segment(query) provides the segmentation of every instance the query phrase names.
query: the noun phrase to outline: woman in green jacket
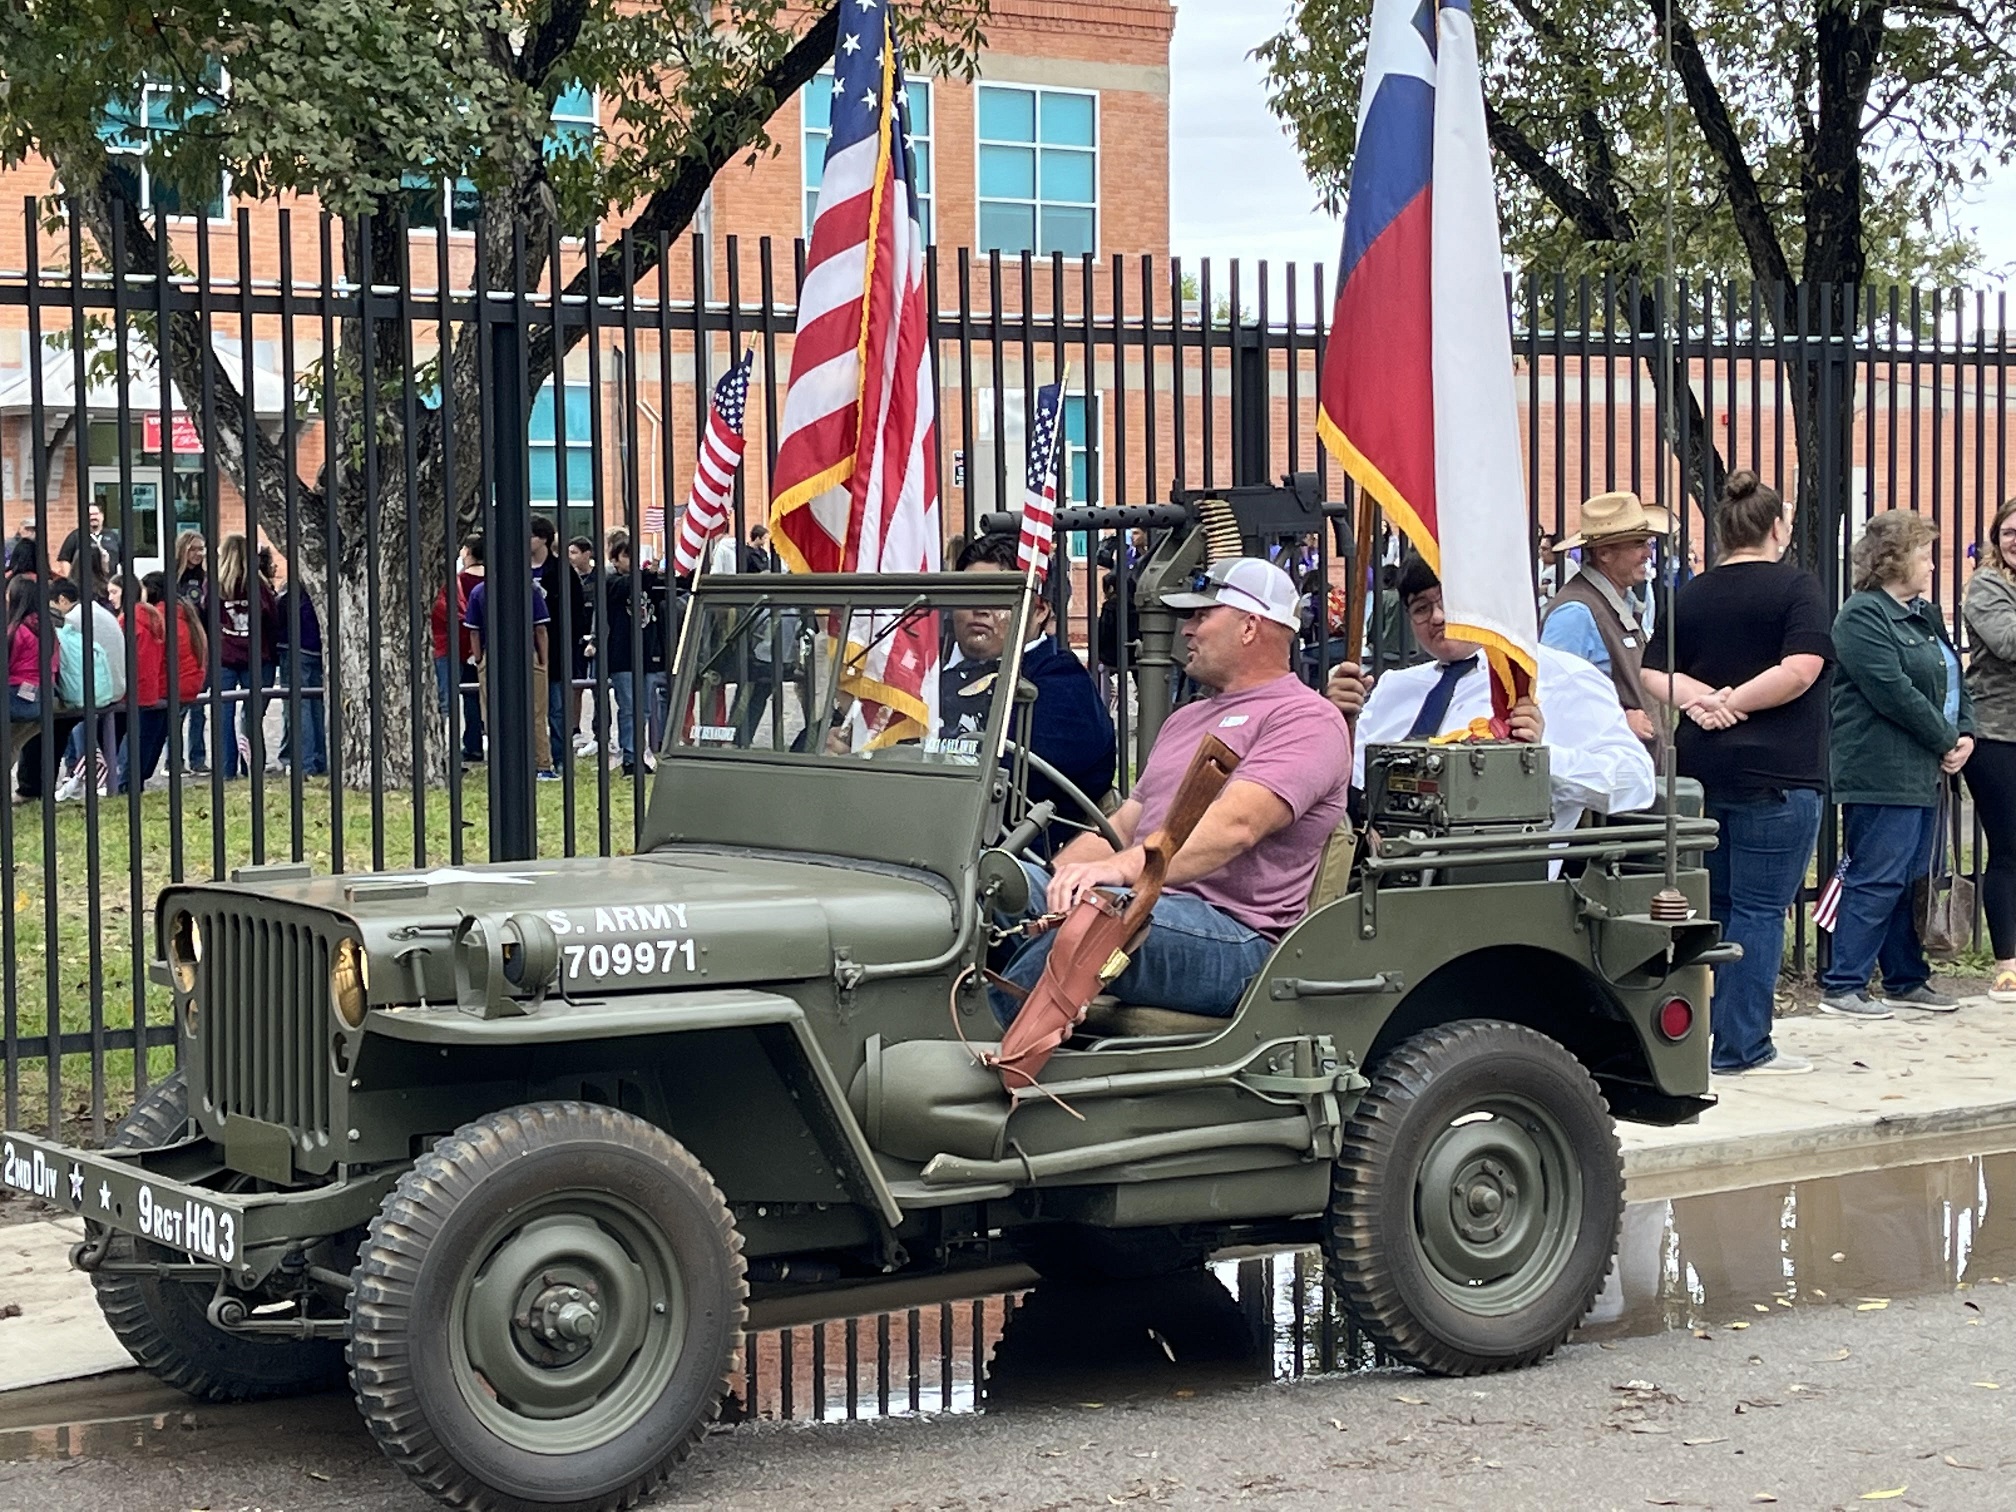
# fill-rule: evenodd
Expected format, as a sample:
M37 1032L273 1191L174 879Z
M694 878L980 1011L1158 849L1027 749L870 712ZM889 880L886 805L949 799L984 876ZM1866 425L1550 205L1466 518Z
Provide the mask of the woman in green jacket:
M1831 962L1820 976L1822 1012L1862 1018L1887 1018L1897 1006L1948 1013L1958 1002L1934 989L1913 916L1913 883L1927 873L1936 838L1939 786L1964 766L1972 749L1972 706L1942 614L1929 599L1936 525L1913 512L1894 510L1873 516L1853 549L1854 589L1835 620L1833 638L1838 660L1831 698L1833 799L1842 806L1844 844L1849 860L1834 931ZM1880 999L1867 994L1871 971L1880 964L1884 986Z

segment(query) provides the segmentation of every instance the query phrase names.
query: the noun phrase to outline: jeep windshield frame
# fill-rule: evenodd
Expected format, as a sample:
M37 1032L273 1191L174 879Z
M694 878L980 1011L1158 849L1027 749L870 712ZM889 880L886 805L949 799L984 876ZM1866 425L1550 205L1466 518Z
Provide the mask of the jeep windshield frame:
M856 575L779 574L703 576L680 624L665 736L640 848L672 844L812 852L919 866L953 881L970 866L1005 793L1004 749L1029 615L1025 579L1015 573ZM874 699L882 664L935 646L940 671L926 704L935 723L948 717L937 694L943 686L955 696L955 722L926 732L896 698ZM998 642L998 666L991 679L943 677L964 635L973 634Z

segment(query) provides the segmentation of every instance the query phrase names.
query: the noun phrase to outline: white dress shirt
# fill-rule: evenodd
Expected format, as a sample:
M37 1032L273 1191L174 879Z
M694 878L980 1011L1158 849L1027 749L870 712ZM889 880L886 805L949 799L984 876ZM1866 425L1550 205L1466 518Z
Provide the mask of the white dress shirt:
M1585 660L1541 644L1535 688L1549 750L1554 830L1575 828L1585 809L1606 815L1648 808L1658 794L1655 770L1646 749L1627 725L1611 679ZM1405 739L1443 667L1429 662L1380 675L1358 720L1352 785L1363 788L1365 746ZM1465 730L1473 719L1491 716L1490 677L1481 655L1475 669L1458 680L1439 734Z

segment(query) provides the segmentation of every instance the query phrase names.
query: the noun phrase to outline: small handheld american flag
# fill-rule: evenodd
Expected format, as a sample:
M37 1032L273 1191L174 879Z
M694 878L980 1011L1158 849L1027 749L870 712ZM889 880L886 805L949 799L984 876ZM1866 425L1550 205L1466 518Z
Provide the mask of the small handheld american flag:
M1815 904L1813 917L1816 928L1833 933L1845 884L1845 878L1850 868L1851 858L1844 852L1830 879L1822 890Z
M1034 582L1039 589L1044 583L1053 553L1056 491L1056 457L1061 405L1061 384L1055 383L1042 386L1037 392L1035 413L1029 428L1028 465L1018 545L1018 572L1034 573Z
M744 418L754 350L750 350L716 382L707 428L696 461L687 508L681 518L673 555L675 573L684 575L696 571L709 543L728 525L735 476L745 451Z

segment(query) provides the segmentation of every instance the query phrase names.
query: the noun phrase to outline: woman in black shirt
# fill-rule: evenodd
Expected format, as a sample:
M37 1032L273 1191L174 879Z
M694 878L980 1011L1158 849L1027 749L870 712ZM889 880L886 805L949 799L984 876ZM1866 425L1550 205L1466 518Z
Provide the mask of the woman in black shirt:
M1779 495L1748 470L1730 475L1714 512L1722 553L1713 569L1688 581L1675 596L1671 669L1663 630L1649 639L1642 677L1648 696L1682 711L1677 738L1678 770L1703 783L1707 813L1721 825L1721 846L1707 853L1712 912L1727 939L1743 947L1743 959L1715 968L1712 1067L1717 1074L1810 1072L1811 1062L1775 1049L1772 1039L1774 992L1783 950L1785 915L1803 883L1818 833L1827 773L1827 673L1834 656L1824 592L1812 574L1780 561L1790 540L1790 521Z

